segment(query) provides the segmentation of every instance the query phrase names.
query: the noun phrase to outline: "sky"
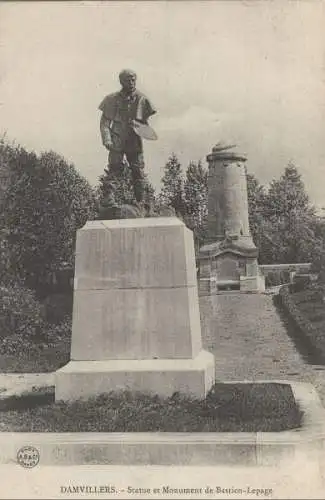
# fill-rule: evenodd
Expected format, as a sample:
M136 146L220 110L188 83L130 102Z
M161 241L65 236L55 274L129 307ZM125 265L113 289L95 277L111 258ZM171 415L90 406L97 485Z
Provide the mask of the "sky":
M52 149L73 163L92 184L96 184L107 163L107 153L100 142L98 106L104 96L119 89L118 73L123 67L137 71L139 89L147 95L159 111L150 121L158 135L158 141L145 141L146 169L153 184L158 188L164 165L172 152L176 153L185 169L190 161L204 160L216 142L236 143L239 153L247 155L247 169L265 184L280 176L288 162L294 162L301 173L312 202L318 207L325 206L324 183L325 177L325 2L321 0L209 1L58 2L0 2L0 64L2 77L0 83L0 131L27 148L38 152Z

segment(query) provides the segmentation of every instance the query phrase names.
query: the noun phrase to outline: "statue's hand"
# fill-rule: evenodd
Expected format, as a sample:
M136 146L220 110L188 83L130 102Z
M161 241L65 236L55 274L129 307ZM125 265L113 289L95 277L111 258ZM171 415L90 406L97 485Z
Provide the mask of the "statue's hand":
M111 141L106 141L104 144L104 146L109 152L112 148L112 143Z

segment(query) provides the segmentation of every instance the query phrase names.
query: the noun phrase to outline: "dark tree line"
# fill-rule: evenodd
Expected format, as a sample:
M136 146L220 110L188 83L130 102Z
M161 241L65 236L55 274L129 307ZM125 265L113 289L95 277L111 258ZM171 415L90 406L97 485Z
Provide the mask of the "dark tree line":
M63 157L51 151L37 155L19 146L10 145L3 140L0 143L0 173L2 188L0 192L1 227L0 240L0 278L3 283L9 280L18 280L33 289L39 283L45 282L49 274L60 268L73 266L75 237L76 230L84 225L87 220L95 216L97 208L97 199L95 191L84 177L79 174L73 165L67 163Z
M273 263L313 262L318 258L318 254L322 252L321 248L323 243L322 228L325 222L316 215L315 210L310 201L300 174L294 164L289 164L279 179L273 179L268 189L260 185L255 177L248 175L248 188L249 210L251 229L254 240L260 251L260 263Z

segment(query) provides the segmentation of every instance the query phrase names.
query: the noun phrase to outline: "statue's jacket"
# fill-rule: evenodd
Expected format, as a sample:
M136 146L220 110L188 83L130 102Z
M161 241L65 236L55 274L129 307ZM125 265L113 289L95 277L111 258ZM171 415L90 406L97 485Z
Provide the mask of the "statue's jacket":
M130 125L130 120L136 120L142 123L147 123L149 117L157 112L147 97L139 91L135 91L132 95L127 95L120 91L106 96L98 107L102 112L100 127L103 144L107 142L112 142L114 149L122 151L126 140L134 138L141 148L141 143Z

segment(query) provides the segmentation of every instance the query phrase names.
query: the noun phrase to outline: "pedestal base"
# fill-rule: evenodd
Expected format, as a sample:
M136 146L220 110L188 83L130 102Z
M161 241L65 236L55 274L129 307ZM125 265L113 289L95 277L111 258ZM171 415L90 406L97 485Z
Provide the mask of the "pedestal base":
M211 353L202 350L195 359L168 359L134 360L81 361L71 361L55 373L55 397L56 401L62 400L69 401L97 396L104 393L126 390L157 394L163 397L170 397L175 391L198 398L203 399L212 386L215 380L215 362L214 357Z
M198 283L199 293L200 296L214 294L218 291L216 279L214 278L200 278Z

